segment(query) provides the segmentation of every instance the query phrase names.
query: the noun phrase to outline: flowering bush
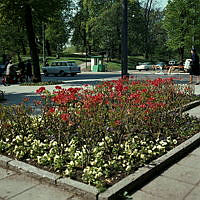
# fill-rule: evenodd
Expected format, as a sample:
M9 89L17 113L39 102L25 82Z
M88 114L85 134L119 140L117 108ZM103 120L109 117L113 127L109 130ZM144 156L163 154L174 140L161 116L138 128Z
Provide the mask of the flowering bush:
M66 89L56 86L52 94L43 87L39 88L36 92L41 95L41 101L35 102L36 107L40 107L41 115L33 115L34 109L24 105L28 99L24 99L25 103L17 106L4 107L0 107L0 152L40 166L47 166L49 170L80 180L86 183L95 185L99 187L111 185L117 181L170 150L175 146L200 130L200 126L199 119L195 119L181 113L169 112L175 108L180 107L194 98L192 90L188 87L182 88L174 84L172 79L157 79L153 81L137 81L125 79L121 79L114 81L106 81L92 89L86 85L82 88L72 88Z

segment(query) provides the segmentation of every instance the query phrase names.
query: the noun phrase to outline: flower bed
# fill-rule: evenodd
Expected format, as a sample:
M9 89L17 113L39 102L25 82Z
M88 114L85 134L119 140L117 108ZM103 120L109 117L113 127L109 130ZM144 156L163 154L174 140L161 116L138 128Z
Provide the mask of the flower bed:
M192 90L186 86L182 88L174 84L172 79L157 79L153 81L137 81L125 79L120 79L116 81L107 81L91 89L87 86L80 88L74 88L64 89L59 86L55 86L55 90L52 94L43 87L37 89L37 93L41 94L41 100L34 103L41 108L41 114L36 116L32 115L34 109L25 105L25 103L18 106L4 107L0 107L0 153L2 153L33 164L68 177L90 184L94 185L99 188L107 188L129 174L132 173L142 166L151 162L190 137L200 130L200 120L184 115L180 112L169 112L197 98L193 94Z

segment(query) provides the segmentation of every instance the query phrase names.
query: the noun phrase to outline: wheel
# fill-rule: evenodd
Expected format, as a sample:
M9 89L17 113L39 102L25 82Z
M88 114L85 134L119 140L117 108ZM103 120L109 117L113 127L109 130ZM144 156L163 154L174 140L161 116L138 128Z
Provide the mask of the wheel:
M44 71L44 76L48 76L49 75L47 71Z
M71 76L73 77L78 74L75 73L71 73Z
M65 72L64 71L60 71L59 74L61 76L65 76Z

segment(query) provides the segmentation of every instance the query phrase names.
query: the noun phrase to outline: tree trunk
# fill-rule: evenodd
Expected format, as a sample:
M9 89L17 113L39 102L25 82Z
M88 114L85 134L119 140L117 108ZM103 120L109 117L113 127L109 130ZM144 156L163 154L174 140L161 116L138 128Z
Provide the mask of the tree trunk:
M21 62L22 60L20 56L20 51L18 50L17 52L18 62Z
M27 35L29 43L29 44L31 55L32 60L33 64L33 82L41 82L41 76L40 71L39 58L37 50L37 47L35 41L35 34L33 28L32 17L32 13L31 8L29 4L26 4L25 7L25 22L27 31Z
M50 44L48 40L46 40L46 46L45 44L46 48L48 57L49 56L51 56L52 55L50 47Z
M184 59L184 47L180 47L179 50L180 61L183 63Z
M26 55L26 50L23 39L21 42L22 50L23 55Z
M144 39L144 43L145 49L144 47L145 53L145 59L149 59L149 47L150 49L149 44L149 30L150 32L149 28L150 18L150 13L152 6L152 4L153 0L147 0L147 4L146 2L144 17L145 21L145 26L146 30L145 28Z

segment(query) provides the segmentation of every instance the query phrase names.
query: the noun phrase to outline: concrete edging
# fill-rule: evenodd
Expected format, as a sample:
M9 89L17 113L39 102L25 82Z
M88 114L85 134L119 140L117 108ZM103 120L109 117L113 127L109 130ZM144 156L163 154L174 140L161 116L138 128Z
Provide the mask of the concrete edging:
M200 144L200 132L168 152L164 155L157 159L153 161L149 164L139 169L134 173L129 175L102 193L99 193L98 188L73 180L69 178L64 178L60 176L55 174L17 160L12 159L2 155L0 155L0 166L12 170L19 172L25 173L42 181L46 181L57 186L59 186L69 190L72 190L76 192L81 193L82 196L88 200L118 200L120 195L124 193L125 191L129 192L134 190L140 187L149 181L165 169L173 164L178 160L182 158L188 153ZM181 110L186 111L200 105L200 100L188 104L184 106Z
M42 169L36 167L32 165L22 162L23 161L14 160L5 156L1 155L0 156L0 166L1 166L7 169L22 173L25 173L30 176L39 179L40 181L44 181L61 187L65 189L73 191L79 193L83 196L88 200L96 200L99 193L99 192L96 187L91 186L71 179L69 178L64 178L60 176Z
M200 100L196 100L196 101L191 102L183 106L182 111L183 112L187 111L194 108L195 107L200 105ZM177 109L180 110L180 109L181 108Z

